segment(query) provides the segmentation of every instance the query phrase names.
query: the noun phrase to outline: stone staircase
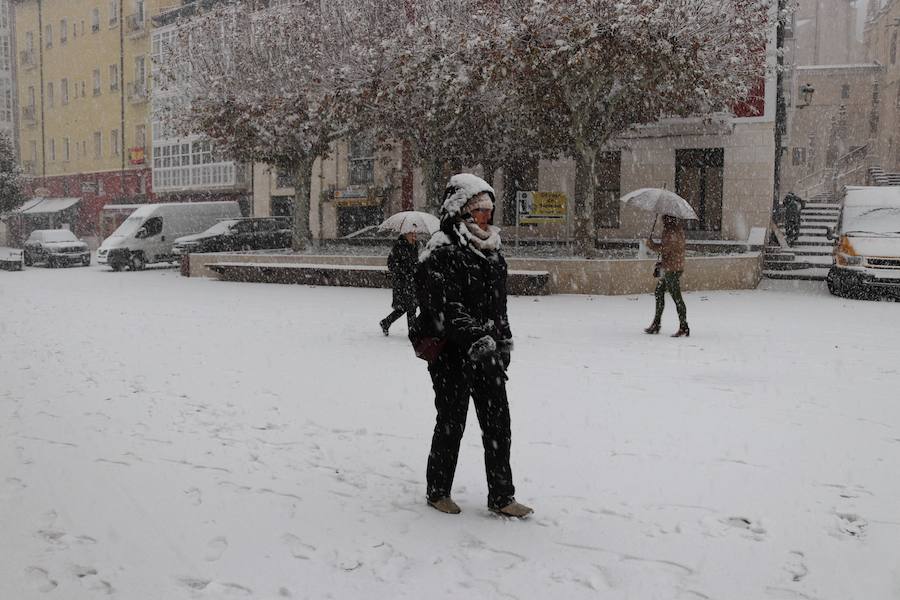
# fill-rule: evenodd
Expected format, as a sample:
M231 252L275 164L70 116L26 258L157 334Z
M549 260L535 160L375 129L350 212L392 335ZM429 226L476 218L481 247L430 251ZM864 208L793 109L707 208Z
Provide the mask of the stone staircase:
M787 248L775 245L767 246L764 259L763 275L768 278L775 279L818 281L824 281L832 264L832 256L833 242L826 237L827 227L836 227L839 213L839 206L829 194L821 194L809 200L801 213L801 221L800 234L794 246Z
M872 185L883 186L900 186L900 173L891 173L885 172L883 168L876 166L868 168L869 180Z

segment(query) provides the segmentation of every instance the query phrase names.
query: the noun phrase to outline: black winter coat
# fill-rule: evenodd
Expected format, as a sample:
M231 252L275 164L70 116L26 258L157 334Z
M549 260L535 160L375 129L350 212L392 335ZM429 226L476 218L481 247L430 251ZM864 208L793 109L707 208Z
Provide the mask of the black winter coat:
M393 295L392 300L392 308L409 312L417 307L416 296L415 276L418 266L418 250L416 246L409 243L401 236L393 246L387 260L388 269L391 274Z
M511 343L512 336L507 315L507 263L499 251L482 252L482 257L471 249L452 244L436 248L419 267L416 276L417 295L421 313L417 321L417 330L410 335L443 338L448 342L444 350L458 354L465 354L474 341L488 334L499 343Z

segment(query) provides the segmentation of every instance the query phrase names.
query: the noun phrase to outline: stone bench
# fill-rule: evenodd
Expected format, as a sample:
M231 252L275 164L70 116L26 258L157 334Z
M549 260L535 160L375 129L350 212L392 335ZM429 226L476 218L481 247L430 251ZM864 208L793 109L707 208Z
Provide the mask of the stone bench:
M208 269L214 271L220 280L229 281L358 287L383 288L391 288L391 277L386 266L370 265L351 265L288 263L219 262L206 265ZM550 276L548 271L509 270L506 291L512 295L540 295L548 293L547 284Z

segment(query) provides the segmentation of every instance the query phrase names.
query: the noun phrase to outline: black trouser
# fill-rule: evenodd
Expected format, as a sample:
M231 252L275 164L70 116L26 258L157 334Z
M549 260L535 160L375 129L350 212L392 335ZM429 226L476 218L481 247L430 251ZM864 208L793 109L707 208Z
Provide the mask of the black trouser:
M680 281L681 271L674 272L665 272L664 276L660 278L655 292L656 304L656 310L654 319L654 323L659 324L661 320L665 304L665 294L667 290L674 300L679 319L680 325L683 327L687 326L686 313L686 306L681 293L680 286Z
M411 328L415 317L416 307L409 310L395 309L386 317L381 322L382 326L386 329L388 328L405 313L406 314L408 327Z
M435 393L437 416L427 468L427 496L433 500L450 495L467 416L469 397L472 397L481 430L488 487L488 506L503 507L513 499L514 493L510 464L511 430L510 414L505 386L506 376L499 362L489 360L475 365L456 348L448 347L429 367Z

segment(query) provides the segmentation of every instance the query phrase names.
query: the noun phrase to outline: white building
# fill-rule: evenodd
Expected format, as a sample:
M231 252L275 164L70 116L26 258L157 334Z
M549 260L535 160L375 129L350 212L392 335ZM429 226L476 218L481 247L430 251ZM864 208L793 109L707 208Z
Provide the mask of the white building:
M197 3L185 2L181 7L165 12L154 18L151 43L152 71L154 83L151 90L152 172L154 193L171 201L203 199L208 200L236 200L240 202L244 211L249 212L251 204L251 170L248 166L218 157L212 142L201 135L179 136L168 128L161 116L163 107L179 100L178 88L164 90L157 84L160 67L166 64L170 54L168 50L177 40L177 18L192 14Z

